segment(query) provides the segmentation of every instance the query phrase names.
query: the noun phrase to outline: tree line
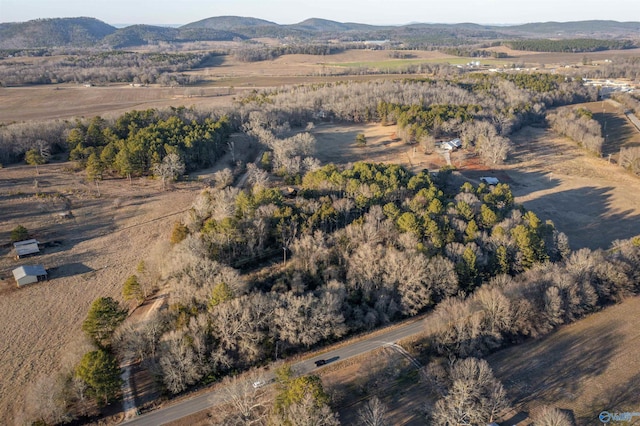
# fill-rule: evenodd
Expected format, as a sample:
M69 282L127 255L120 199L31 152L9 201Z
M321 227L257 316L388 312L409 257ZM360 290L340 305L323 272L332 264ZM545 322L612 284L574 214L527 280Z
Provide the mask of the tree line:
M193 170L210 166L221 156L225 149L227 137L231 130L229 120L225 117L198 116L187 108L171 108L171 113L167 115L155 109L128 112L111 122L96 116L88 122L77 121L68 131L67 140L69 152L69 159L79 162L82 167L98 168L100 172L111 172L123 177L137 176L150 174L154 165L161 163L164 158L171 154L177 155L184 163L186 170Z
M602 153L602 147L604 143L604 139L602 136L602 130L599 123L593 119L590 111L583 108L571 109L563 108L547 114L547 119L550 124L552 129L560 134L569 138L576 142L587 151L600 156Z
M122 51L111 51L106 52L87 54L69 54L52 57L48 57L46 61L25 62L17 58L3 60L0 64L0 85L5 87L34 84L71 83L108 83L127 82L147 84L157 83L168 85L184 85L194 82L180 73L197 67L219 53L215 52L201 53L138 53Z
M232 54L235 58L243 62L255 62L269 60L273 60L283 55L296 54L321 55L330 55L342 52L348 49L360 48L362 45L354 44L342 44L338 45L326 44L289 44L285 46L278 46L274 47L264 46L248 46L239 49L235 49Z
M630 49L636 47L635 43L630 40L615 40L593 39L586 38L584 39L539 39L515 40L503 42L503 44L515 50L533 51L540 52L592 52L608 50Z
M523 273L515 276L497 276L477 290L472 296L465 298L452 298L435 309L439 330L433 337L433 347L438 354L443 356L454 355L458 357L483 356L503 346L518 342L528 337L537 337L548 333L560 325L570 323L592 312L621 301L626 297L638 293L639 273L637 266L640 254L640 238L623 241L616 241L610 251L583 249L568 254L562 262L537 264Z

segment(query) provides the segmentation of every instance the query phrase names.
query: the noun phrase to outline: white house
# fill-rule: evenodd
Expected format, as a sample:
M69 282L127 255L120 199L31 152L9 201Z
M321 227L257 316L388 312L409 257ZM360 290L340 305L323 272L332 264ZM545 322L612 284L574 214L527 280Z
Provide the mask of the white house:
M47 279L47 274L46 270L43 265L25 265L17 268L12 271L18 287L21 287L25 285L43 281Z
M462 147L462 143L459 137L448 142L454 149L458 149Z
M462 147L462 143L460 139L457 138L450 141L441 142L441 143L435 145L443 149L453 151L461 148Z

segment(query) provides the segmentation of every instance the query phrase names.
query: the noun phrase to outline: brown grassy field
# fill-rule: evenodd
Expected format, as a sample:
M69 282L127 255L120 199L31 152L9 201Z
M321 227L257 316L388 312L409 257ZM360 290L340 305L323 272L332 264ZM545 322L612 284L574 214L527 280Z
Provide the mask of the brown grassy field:
M585 153L572 141L558 137L544 129L527 127L511 137L516 146L515 154L502 169L509 177L511 186L517 202L534 211L544 220L551 219L558 229L568 235L572 247L607 248L614 240L628 238L640 234L640 179L604 159L593 157Z
M152 85L148 87L132 87L126 84L113 84L97 87L86 87L76 84L65 84L22 87L0 88L0 123L8 123L16 121L52 119L57 118L65 119L81 116L87 117L120 113L133 109L144 109L154 107L180 106L209 108L227 104L234 98L249 90L271 87L317 82L389 78L389 76L363 75L337 76L333 74L344 72L345 68L334 65L363 63L378 64L391 63L398 60L390 58L387 51L351 50L329 56L305 55L285 55L274 60L251 63L239 62L231 56L216 57L206 67L184 73L198 75L202 81L198 86L171 88ZM502 46L496 49L508 54L505 63L522 63L527 66L539 67L542 63L549 69L569 64L581 67L583 57L595 61L624 56L639 56L640 49L589 53L585 54L571 53L543 53L514 51ZM411 51L412 57L409 61L422 60L429 62L443 62L464 63L466 59L431 51ZM49 60L49 58L24 58L35 63Z
M615 413L640 411L640 353L637 348L640 343L640 330L637 326L640 316L640 297L635 297L558 330L550 336L497 352L488 358L497 376L504 384L517 412L529 413L541 405L547 404L573 412L577 425L599 425L598 414L603 411ZM636 417L633 422L623 424L640 424L640 418Z
M65 354L82 335L81 325L93 300L99 297L110 296L120 300L122 285L128 276L135 273L138 262L144 259L151 271L157 270L158 264L169 250L168 239L173 225L191 205L198 193L216 170L228 163L224 157L217 167L194 174L194 180L176 183L171 190L162 191L160 181L144 178L134 179L131 185L126 179L107 179L101 182L99 198L95 186L84 179L84 173L70 171L71 162L42 165L38 176L33 166L20 165L5 167L0 172L0 240L4 244L0 249L0 339L3 343L0 360L0 424L9 425L24 407L24 390L40 376L53 374L64 361ZM42 243L56 242L55 246L45 248L42 255L21 260L14 259L9 241L10 230L21 223ZM49 281L17 289L11 270L22 264L43 264L49 272ZM247 160L256 154L238 139L236 145L239 159ZM65 218L59 214L71 211L71 217Z
M3 213L0 223L1 241L8 241L9 230L21 223L41 242L59 241L59 246L44 249L43 255L18 261L13 258L8 247L2 247L0 262L0 337L4 347L0 354L0 423L9 425L22 407L25 388L40 376L53 374L59 367L65 353L82 333L80 327L93 300L104 295L120 299L122 282L135 271L137 262L148 258L150 250L165 250L172 224L191 203L200 184L194 183L183 184L170 192L161 192L159 182L138 179L130 187L126 180L105 181L101 185L102 196L97 198L94 187L86 184L77 174L64 173L61 163L41 166L41 173L38 177L40 195L36 195L33 183L35 171L30 167L19 166L3 168L0 175L0 207ZM10 271L18 265L43 263L50 273L49 281L17 289ZM67 210L73 213L70 219L63 218L58 214Z

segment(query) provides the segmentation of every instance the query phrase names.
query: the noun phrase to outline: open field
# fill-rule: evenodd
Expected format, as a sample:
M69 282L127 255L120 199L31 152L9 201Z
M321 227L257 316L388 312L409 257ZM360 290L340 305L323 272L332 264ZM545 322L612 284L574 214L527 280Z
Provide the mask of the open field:
M574 250L581 247L606 248L616 239L625 239L640 234L640 178L631 175L616 165L608 163L605 159L596 158L584 153L574 142L557 136L544 129L527 127L511 137L516 147L513 157L501 169L507 173L516 201L537 214L543 220L551 219L558 229L569 236L570 244Z
M18 260L13 259L10 243L0 247L0 339L3 343L0 359L0 424L9 425L23 406L25 389L41 375L52 375L64 362L65 354L82 335L81 326L91 303L98 297L110 296L120 300L122 285L128 276L135 273L138 262L144 259L151 271L156 271L159 263L169 250L168 240L173 224L191 204L213 172L228 163L224 157L218 167L198 172L197 180L175 184L172 190L162 191L160 181L143 178L135 179L131 185L124 179L106 179L100 183L101 197L97 196L96 187L84 180L84 174L67 170L72 163L56 163L39 166L40 174L36 176L34 167L22 165L5 167L0 172L0 241L8 242L11 229L22 224L42 243L56 242L54 246L45 248L41 256ZM49 281L17 289L10 270L22 264L43 264L49 271ZM238 158L257 154L237 141ZM67 219L59 214L71 212ZM37 178L38 188L33 187Z
M108 181L101 184L102 197L96 197L94 188L85 184L77 175L63 173L60 163L42 166L38 180L42 196L35 195L32 183L34 171L26 166L9 167L2 170L0 181L0 205L3 213L0 224L1 241L8 241L9 230L21 223L41 242L57 241L60 245L45 249L43 255L18 261L12 258L8 247L2 247L0 293L0 339L4 342L0 358L0 423L8 425L23 405L24 389L40 376L53 374L59 367L64 355L81 335L81 325L92 301L101 296L120 298L122 282L134 271L139 260L148 259L150 251L165 251L172 224L191 203L200 184L190 183L170 192L161 192L158 182L140 180L129 186L126 180ZM43 263L50 273L50 280L20 289L16 288L10 271L18 265ZM57 214L70 210L73 216L67 220Z
M315 156L324 163L340 163L344 164L359 161L363 161L401 164L415 171L426 169L436 170L445 165L445 161L439 154L425 155L419 147L414 148L406 144L396 136L396 126L383 126L379 124L346 124L342 125L328 124L318 124L312 132L317 142L317 151ZM355 139L358 133L363 133L367 139L367 145L363 147L356 146Z
M202 108L213 108L230 103L236 97L249 90L299 84L349 80L353 81L386 78L401 78L401 75L334 75L343 73L345 68L363 66L391 70L415 63L440 63L465 64L478 59L453 56L433 51L410 51L412 57L401 60L391 58L388 51L360 50L351 50L328 56L294 54L282 56L274 60L249 63L241 62L230 56L215 57L204 67L183 73L198 76L202 81L200 85L172 88L158 86L132 87L126 84L113 84L97 87L86 87L76 84L67 84L0 88L0 123L29 120L67 119L79 116L89 117L123 112L133 109L174 106L194 106ZM502 46L494 49L506 53L509 57L498 60L492 59L480 59L481 63L494 66L515 63L525 66L549 69L570 65L581 67L584 57L595 62L622 56L640 56L640 49L586 53L553 53L519 52ZM20 58L37 63L51 58Z
M74 84L63 84L61 85L0 88L0 120L3 124L18 121L58 119L70 119L74 117L86 117L118 115L131 110L140 110L173 106L194 106L204 108L213 108L231 102L228 89L224 89L212 87L197 89L155 87L134 87L122 84L99 87L86 87ZM198 96L187 96L194 89Z
M577 425L599 425L598 414L603 411L614 413L640 412L640 353L637 349L640 344L640 330L637 326L640 316L640 297L633 297L618 305L613 306L567 326L561 328L549 336L497 352L487 359L492 366L497 377L501 380L514 404L515 412L529 413L537 407L546 404L573 412ZM640 425L640 418L635 417L633 422L625 423L631 425ZM524 420L522 425L530 423Z

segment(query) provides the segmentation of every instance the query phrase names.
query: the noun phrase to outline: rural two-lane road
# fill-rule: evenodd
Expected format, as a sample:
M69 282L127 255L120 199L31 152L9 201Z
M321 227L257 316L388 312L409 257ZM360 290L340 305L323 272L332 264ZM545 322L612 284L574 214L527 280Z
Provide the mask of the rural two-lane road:
M399 341L410 336L424 333L428 317L417 320L409 321L401 325L393 326L389 331L375 332L369 337L363 338L324 353L315 358L302 361L293 364L293 369L300 374L307 374L316 369L314 362L317 359L336 360L332 362L339 362L347 359ZM134 418L123 423L129 426L156 426L171 422L201 411L225 401L224 391L219 388L185 400L174 403L160 409Z

